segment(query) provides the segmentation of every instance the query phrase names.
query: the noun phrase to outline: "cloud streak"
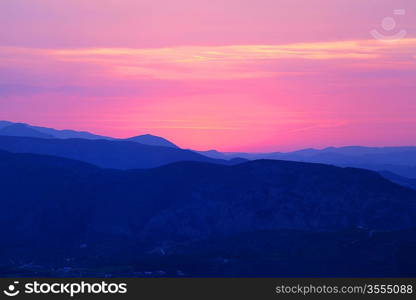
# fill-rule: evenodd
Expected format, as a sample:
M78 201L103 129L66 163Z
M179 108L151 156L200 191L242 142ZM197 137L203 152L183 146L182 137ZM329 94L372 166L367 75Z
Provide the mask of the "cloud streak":
M292 149L304 146L317 146L355 144L377 138L386 145L385 128L381 129L380 120L384 120L396 130L407 130L415 123L402 123L391 115L403 116L416 108L412 96L415 92L414 81L416 74L416 39L408 38L395 43L384 43L374 40L359 40L265 45L259 44L212 46L189 46L154 48L94 48L64 49L9 47L0 47L0 118L30 122L33 117L36 124L95 131L102 134L124 137L148 132L171 138L180 145L199 149L218 148L222 150L259 150ZM357 130L357 124L367 127L367 131Z
M56 61L95 64L106 68L116 77L134 78L139 79L147 78L173 80L235 79L269 77L282 75L295 76L306 74L301 70L297 71L283 72L278 69L270 70L269 64L275 61L287 60L292 61L306 60L321 61L330 60L364 62L373 63L377 60L377 66L385 65L389 62L401 58L411 58L416 50L416 39L406 39L393 44L385 44L375 40L293 44L285 45L247 45L225 46L209 46L203 47L197 46L149 49L129 49L109 48L58 50L46 50Z

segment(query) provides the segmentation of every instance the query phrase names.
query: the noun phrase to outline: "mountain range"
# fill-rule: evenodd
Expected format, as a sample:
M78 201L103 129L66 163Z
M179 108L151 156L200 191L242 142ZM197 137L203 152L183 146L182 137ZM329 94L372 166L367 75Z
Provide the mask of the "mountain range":
M321 163L330 164L340 166L346 166L369 169L380 172L390 172L405 178L416 178L416 147L411 146L405 147L371 147L349 146L347 147L330 147L322 149L306 149L290 152L255 153L231 152L220 152L215 150L205 151L193 151L199 154L213 159L222 160L234 160L238 161L262 159L271 159ZM129 141L151 146L159 146L179 149L179 147L170 141L164 138L148 134L141 135L124 139L118 139L110 137L98 135L83 131L63 130L29 125L24 123L17 123L6 121L0 121L0 136L15 136L41 138L66 139L110 140L115 141Z
M16 153L29 153L50 155L77 160L93 164L104 168L125 169L152 168L179 161L191 161L208 162L222 164L233 164L241 161L237 159L233 160L223 160L213 159L188 150L170 147L154 146L147 145L131 141L119 140L113 140L69 139L41 138L10 136L0 136L0 150L3 150Z
M0 151L0 194L2 208L0 212L0 252L0 275L7 276L16 275L73 276L79 272L92 276L115 275L144 276L145 271L163 276L177 276L183 274L190 276L281 276L313 274L312 276L414 276L414 259L416 218L416 191L396 184L371 171L318 164L270 160L251 161L232 166L200 162L180 162L146 170L120 170L104 169L82 162L52 156L12 153ZM329 251L327 255L317 255Z
M183 277L293 276L326 277L416 277L416 179L412 176L415 163L415 147L392 147L388 148L350 147L302 150L288 153L222 153L214 150L203 152L182 149L162 137L142 135L126 139L119 139L69 130L60 130L4 121L0 121L0 271L0 277L42 276L47 277Z
M213 150L207 151L198 151L196 152L212 158L221 159L232 159L237 157L250 160L263 159L271 159L295 161L306 162L330 164L340 166L345 166L368 169L381 172L388 171L404 177L416 178L416 147L371 147L350 146L346 147L330 147L323 149L306 149L290 152L258 153L224 153Z
M132 137L125 139L118 139L110 137L93 134L85 131L63 130L58 130L51 128L30 125L23 123L17 123L6 121L0 121L0 136L16 136L40 138L72 139L104 140L111 140L130 141L140 143L145 145L169 147L174 148L180 148L164 138L148 134Z
M330 147L322 149L306 149L290 152L255 153L207 151L193 151L196 155L183 151L178 159L178 151L162 151L163 159L154 158L148 159L149 155L143 155L138 152L131 154L133 147L126 144L118 148L127 148L129 149L116 151L113 156L104 152L113 151L109 145L102 142L98 143L105 146L96 156L90 151L96 151L96 147L91 146L88 150L80 146L80 151L76 154L58 150L62 145L60 141L56 141L57 145L55 150L47 149L28 149L22 146L18 152L29 152L54 155L80 160L104 167L117 168L137 168L156 167L164 164L182 160L197 161L208 161L226 164L234 164L248 160L265 159L271 159L330 164L343 167L347 166L372 170L385 174L387 179L401 177L400 183L413 188L414 184L409 185L409 181L416 179L416 147L365 147L359 146L337 147ZM33 126L23 123L17 123L6 121L0 121L0 136L28 137L48 139L64 139L101 140L139 143L143 145L164 147L176 149L180 149L177 145L162 137L146 134L124 139L119 139L106 136L102 136L83 131L65 130L57 130L52 128ZM11 151L17 151L11 146L5 147L4 143L0 143L0 149ZM131 160L127 157L121 158L120 155L133 155ZM159 153L160 149L154 148L152 152ZM73 141L71 147L77 143ZM83 140L78 142L83 145ZM136 157L142 157L142 161ZM159 156L155 154L150 156ZM125 160L123 162L116 160ZM210 160L207 157L215 160Z

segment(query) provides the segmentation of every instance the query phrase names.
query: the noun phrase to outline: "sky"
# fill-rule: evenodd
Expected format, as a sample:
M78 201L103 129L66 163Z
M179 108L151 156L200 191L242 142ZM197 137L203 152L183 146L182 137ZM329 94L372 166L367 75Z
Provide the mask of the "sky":
M416 0L122 0L1 0L0 5L0 119L62 129L85 130L100 134L122 138L147 133L162 136L184 148L207 150L265 152L352 145L377 146L416 145Z

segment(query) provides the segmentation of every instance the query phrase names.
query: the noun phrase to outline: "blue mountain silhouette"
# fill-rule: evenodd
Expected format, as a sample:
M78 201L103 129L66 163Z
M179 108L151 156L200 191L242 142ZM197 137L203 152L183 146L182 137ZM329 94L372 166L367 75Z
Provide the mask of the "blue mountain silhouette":
M60 138L65 139L72 138L95 139L113 139L105 136L96 135L85 131L63 130L59 130L51 128L46 127L34 126L24 123L15 123L7 121L0 121L0 135L17 136L33 137L42 138Z
M0 121L0 136L4 135L9 136L34 137L39 138L75 139L80 139L97 140L101 139L106 140L111 140L130 141L152 146L159 146L175 148L179 148L178 146L164 138L149 134L141 135L124 139L119 139L111 137L99 135L84 131L66 130L58 130L53 128L34 126L24 123L15 123L7 121Z
M179 162L152 169L127 171L104 169L85 163L51 156L0 152L0 197L2 201L0 213L1 254L0 261L0 274L41 274L48 276L69 276L58 269L71 266L76 274L82 270L91 276L103 276L102 270L118 269L124 265L130 266L124 275L139 276L144 269L174 277L178 270L190 276L299 276L303 275L324 276L414 276L416 240L416 191L394 184L373 171L297 162L262 160L227 166L202 162Z
M193 161L208 162L224 164L232 164L242 162L239 160L235 161L215 160L188 150L184 150L170 147L150 146L131 141L113 140L64 139L39 138L8 136L0 136L0 149L17 153L30 153L51 155L83 161L105 168L125 169L146 168L151 168L179 161Z
M350 146L341 148L331 147L319 150L317 149L307 149L290 152L258 153L222 153L214 150L208 151L199 151L198 153L217 159L228 159L237 157L251 160L262 159L271 159L295 161L306 162L321 163L341 166L345 166L369 169L376 171L389 171L405 177L416 178L416 147L369 147Z
M53 136L36 130L25 124L21 123L17 123L15 124L7 125L0 129L0 136L17 136L26 137L31 136L29 137L44 138L53 138Z
M131 141L136 142L147 145L155 146L159 146L175 148L180 148L171 142L161 137L156 136L148 134L145 135L142 135L125 139L127 141Z

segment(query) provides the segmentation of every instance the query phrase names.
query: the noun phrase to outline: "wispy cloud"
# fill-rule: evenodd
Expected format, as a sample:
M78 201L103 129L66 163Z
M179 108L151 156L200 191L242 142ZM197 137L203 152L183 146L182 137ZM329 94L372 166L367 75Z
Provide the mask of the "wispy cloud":
M140 78L150 78L175 80L210 79L234 79L268 77L283 75L290 76L296 76L303 75L302 71L281 72L278 68L270 71L270 67L264 68L264 64L274 61L291 60L313 60L320 61L325 60L372 61L412 55L416 49L416 39L407 39L394 44L385 44L375 40L363 41L350 41L280 45L242 45L232 46L182 47L147 49L123 49L111 48L59 50L51 51L50 54L57 60L71 62L80 62L91 63L108 67L114 76Z
M364 141L375 136L382 138L386 130L380 126L383 120L397 130L414 127L414 122L402 123L400 118L414 111L414 77L416 73L416 39L404 39L395 43L384 43L374 40L303 43L280 45L191 46L146 49L132 48L101 48L55 49L0 47L0 115L7 119L13 117L29 122L33 116L52 122L66 122L66 127L91 130L107 135L126 136L149 132L171 138L186 146L200 148L224 145L222 149L242 147L243 140L248 148L255 144L277 146L292 141L294 145L316 145L317 141L327 140L333 143L356 143L358 136ZM391 113L397 113L399 117L391 119Z
M307 74L305 70L281 70L277 67L273 69L269 68L271 62L304 60L313 61L342 61L351 61L362 64L367 64L378 61L376 66L383 66L392 61L397 61L396 67L409 66L406 62L413 60L416 49L416 39L404 39L395 43L386 44L375 40L306 43L279 45L198 46L144 49L128 48L55 49L36 49L0 47L0 54L2 61L1 65L6 66L23 64L27 67L39 67L40 62L44 63L45 68L76 66L82 77L89 76L119 79L203 80L217 80L271 77L280 76L297 76Z

